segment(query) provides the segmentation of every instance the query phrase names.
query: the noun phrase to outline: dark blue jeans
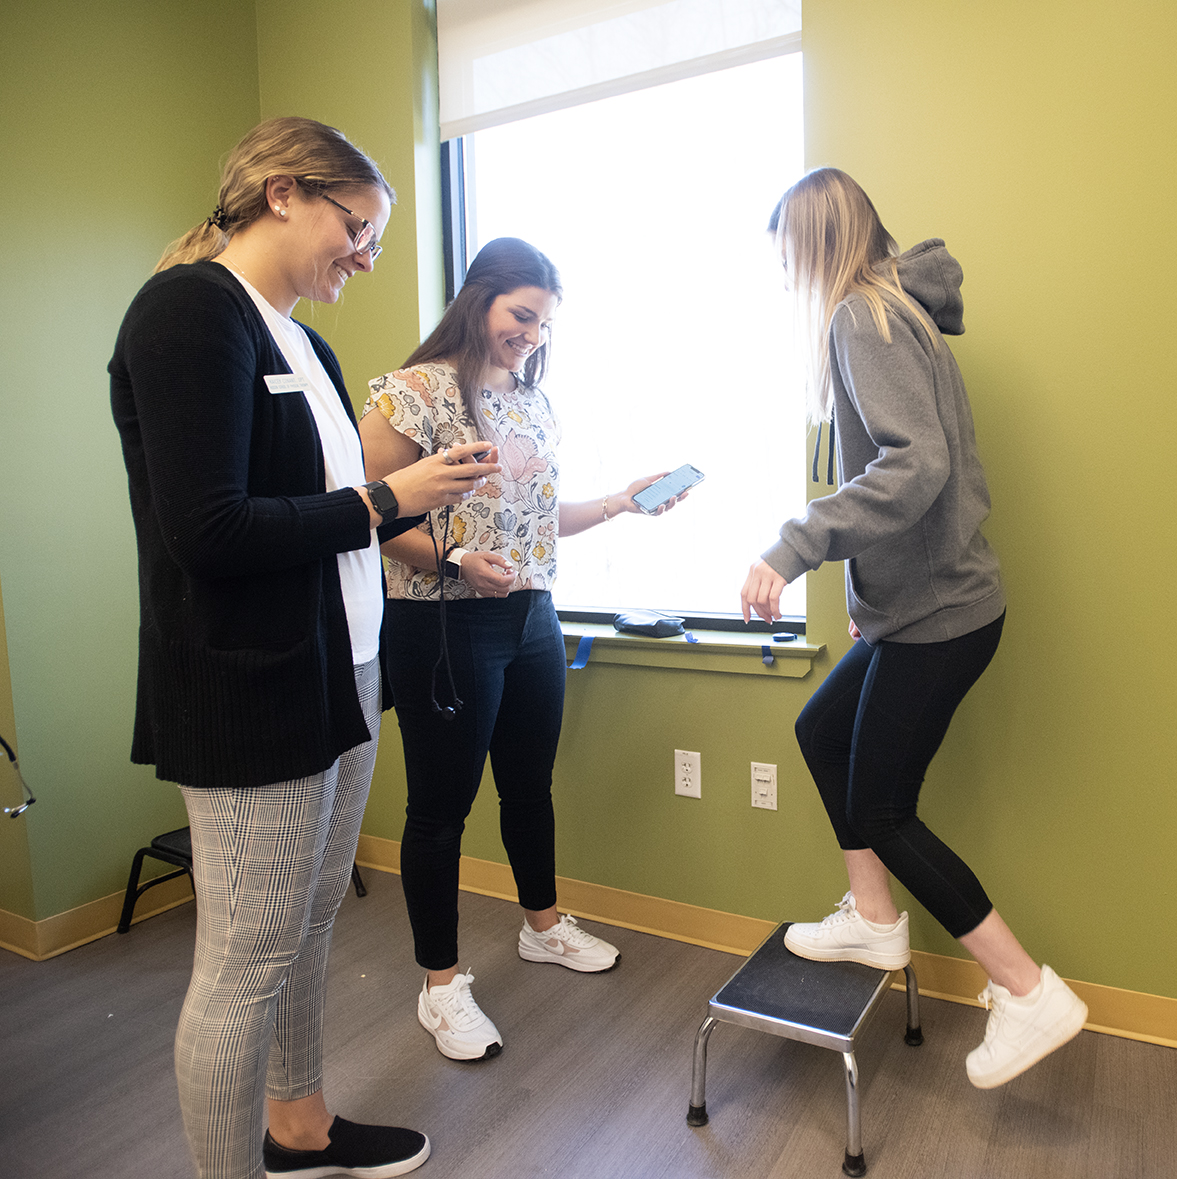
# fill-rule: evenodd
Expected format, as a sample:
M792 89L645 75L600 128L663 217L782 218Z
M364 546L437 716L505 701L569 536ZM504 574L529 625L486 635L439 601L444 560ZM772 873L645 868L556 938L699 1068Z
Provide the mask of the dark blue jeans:
M564 643L549 592L519 590L502 599L464 599L445 604L448 644L457 696L464 702L452 717L433 709L434 670L439 650L439 605L432 603L389 601L384 655L403 741L408 787L407 815L401 848L401 873L419 966L442 971L458 963L458 868L465 821L478 791L488 751L500 802L500 830L523 908L540 911L556 904L554 828L551 783L562 718L566 669ZM436 699L444 707L452 702L444 665L436 674Z
M886 867L955 938L971 932L994 907L974 874L917 816L917 802L928 765L942 743L956 708L991 661L999 642L1005 617L960 638L938 643L856 642L811 698L796 721L797 738L842 850L872 849Z

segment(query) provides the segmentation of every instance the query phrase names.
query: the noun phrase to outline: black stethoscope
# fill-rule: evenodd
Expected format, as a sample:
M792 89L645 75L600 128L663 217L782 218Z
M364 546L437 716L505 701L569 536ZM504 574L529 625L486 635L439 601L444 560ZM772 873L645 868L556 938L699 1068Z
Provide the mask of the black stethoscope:
M21 805L12 808L8 807L3 808L5 814L12 818L22 815L36 800L21 775L16 756L11 746L0 735L0 744L7 754L24 794L28 796L26 801Z

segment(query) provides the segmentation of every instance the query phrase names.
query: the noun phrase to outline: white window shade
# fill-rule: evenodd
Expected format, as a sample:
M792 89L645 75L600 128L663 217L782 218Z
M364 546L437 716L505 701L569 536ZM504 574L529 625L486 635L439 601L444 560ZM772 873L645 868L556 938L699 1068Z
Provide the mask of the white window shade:
M437 0L441 131L443 140L566 107L800 49L801 0L624 0Z

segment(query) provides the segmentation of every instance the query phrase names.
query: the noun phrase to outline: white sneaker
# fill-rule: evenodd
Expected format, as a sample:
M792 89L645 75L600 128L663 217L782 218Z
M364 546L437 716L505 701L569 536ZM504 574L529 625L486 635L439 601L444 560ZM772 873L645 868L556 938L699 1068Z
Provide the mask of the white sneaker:
M580 972L601 972L611 969L621 957L616 947L580 929L574 917L566 915L550 929L539 932L532 930L525 919L519 936L518 951L521 958L534 962L554 962Z
M1087 1006L1049 966L1042 965L1039 985L1025 997L1015 997L1005 988L991 982L978 997L990 1012L983 1042L968 1054L966 1063L968 1076L974 1086L984 1089L997 1087L1023 1072L1078 1034L1088 1017Z
M908 913L904 911L893 925L881 925L870 922L857 911L854 894L848 891L839 904L837 911L818 923L794 923L789 926L784 937L786 947L799 956L812 961L850 961L885 970L903 969L910 960Z
M422 1026L434 1036L439 1050L446 1057L457 1060L477 1060L496 1056L502 1051L502 1039L495 1025L481 1010L473 998L470 986L474 977L472 973L459 974L447 985L430 988L427 978L419 998L418 1017Z

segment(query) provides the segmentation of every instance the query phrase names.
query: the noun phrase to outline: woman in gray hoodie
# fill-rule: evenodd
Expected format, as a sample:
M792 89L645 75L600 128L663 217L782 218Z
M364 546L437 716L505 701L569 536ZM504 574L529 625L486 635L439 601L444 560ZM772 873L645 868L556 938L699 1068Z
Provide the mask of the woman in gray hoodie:
M784 939L790 950L810 960L853 960L883 969L901 969L909 960L908 914L897 912L889 887L892 873L990 973L982 999L991 1011L983 1043L967 1055L967 1072L974 1085L990 1089L1019 1074L1078 1033L1087 1017L1086 1006L1048 966L1038 967L1006 926L968 866L917 818L918 791L957 707L996 652L1006 612L997 559L979 530L991 507L963 379L941 333L963 333L962 269L936 238L901 255L866 194L846 173L824 167L808 174L784 195L772 223L810 356L810 412L815 421L831 420L831 446L836 432L840 487L781 528L780 539L753 564L742 592L744 618L777 619L783 586L826 561L844 560L852 647L810 699L796 722L797 737L844 854L851 887L835 912L820 923L790 925Z

